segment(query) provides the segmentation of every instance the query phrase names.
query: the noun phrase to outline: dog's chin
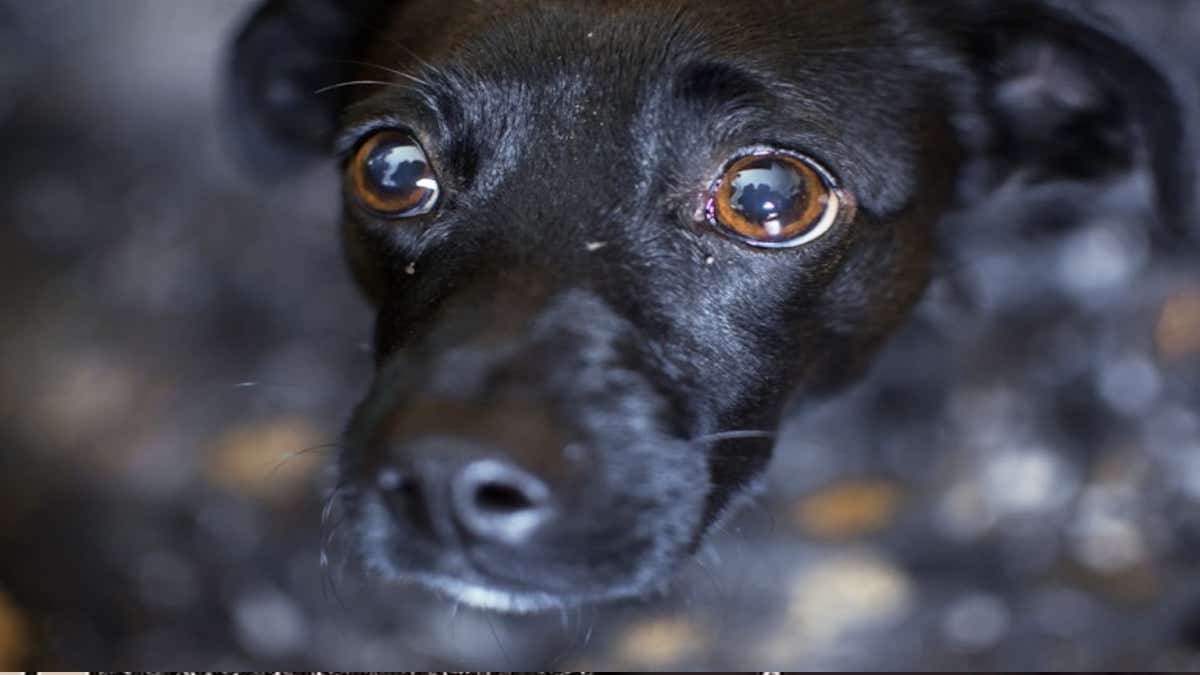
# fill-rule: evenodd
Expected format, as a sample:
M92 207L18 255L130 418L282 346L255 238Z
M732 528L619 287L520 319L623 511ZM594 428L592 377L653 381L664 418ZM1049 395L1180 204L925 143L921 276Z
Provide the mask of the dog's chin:
M386 582L401 584L412 584L440 594L456 603L480 610L511 614L531 614L617 600L644 595L655 584L617 586L605 591L592 593L572 593L568 594L534 590L515 590L495 585L480 577L467 578L439 572L405 571L386 558L377 555L368 559L367 569Z
M398 577L399 582L409 581L440 593L457 603L477 609L502 613L519 614L529 614L570 607L585 603L586 599L565 597L548 593L525 591L521 592L505 590L470 583L451 577L432 574L411 574Z

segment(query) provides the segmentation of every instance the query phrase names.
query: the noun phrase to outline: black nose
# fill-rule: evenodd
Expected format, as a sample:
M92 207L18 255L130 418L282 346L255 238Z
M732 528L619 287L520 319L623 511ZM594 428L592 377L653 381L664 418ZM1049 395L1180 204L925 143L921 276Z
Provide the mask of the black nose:
M466 462L450 479L450 500L453 517L470 537L513 545L523 544L553 516L551 489L539 478L507 461L495 458L485 458Z
M434 442L410 445L403 454L407 460L382 467L377 477L377 485L391 506L393 515L412 528L415 535L429 537L444 544L459 540L465 543L497 543L513 546L525 544L555 516L553 491L542 479L508 459L482 447L437 438Z

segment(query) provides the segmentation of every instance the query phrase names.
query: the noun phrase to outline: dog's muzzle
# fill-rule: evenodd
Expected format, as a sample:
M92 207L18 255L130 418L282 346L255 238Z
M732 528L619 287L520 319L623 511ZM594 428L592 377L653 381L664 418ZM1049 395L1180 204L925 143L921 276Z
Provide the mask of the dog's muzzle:
M699 524L710 479L703 449L693 447L685 438L667 400L632 347L631 329L594 297L577 291L552 299L521 334L500 339L495 335L449 347L405 350L388 360L350 426L341 463L343 478L359 496L353 508L367 564L390 575L426 582L467 601L503 609L535 609L577 597L598 597L640 589L656 574L646 563L683 555Z

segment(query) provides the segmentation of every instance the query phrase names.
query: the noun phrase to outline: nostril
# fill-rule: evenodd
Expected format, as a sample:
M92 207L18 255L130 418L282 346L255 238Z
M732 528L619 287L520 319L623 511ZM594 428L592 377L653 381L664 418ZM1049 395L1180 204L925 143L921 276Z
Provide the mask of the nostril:
M422 491L420 483L415 477L403 475L399 471L392 469L386 469L378 474L377 485L380 491L392 497L401 497L407 500L420 500Z
M388 507L396 517L408 523L418 531L433 533L433 525L431 516L420 481L414 476L405 474L393 468L385 468L377 475L376 484L383 496Z
M380 490L391 493L409 489L411 481L397 470L393 468L385 468L378 473L377 480L377 485Z
M472 462L463 467L454 479L452 487L456 517L467 532L476 538L500 541L512 545L521 544L551 516L551 492L545 483L537 477L517 467L497 459L485 459Z
M517 512L532 508L536 506L527 494L515 486L496 482L489 482L478 487L475 496L476 507L481 511L500 514Z

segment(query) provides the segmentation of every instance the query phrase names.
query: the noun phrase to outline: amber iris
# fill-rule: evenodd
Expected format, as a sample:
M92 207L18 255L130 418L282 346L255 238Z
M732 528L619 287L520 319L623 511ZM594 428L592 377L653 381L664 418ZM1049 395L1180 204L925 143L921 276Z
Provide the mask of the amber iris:
M837 195L825 176L802 158L782 153L750 154L731 163L717 184L710 209L710 216L737 237L753 244L783 246L794 245L816 238L836 220L839 203Z
M368 209L384 217L399 218L412 217L428 213L434 209L440 195L440 187L427 156L416 140L406 133L394 130L385 130L374 134L358 149L349 168L352 189L359 202Z

